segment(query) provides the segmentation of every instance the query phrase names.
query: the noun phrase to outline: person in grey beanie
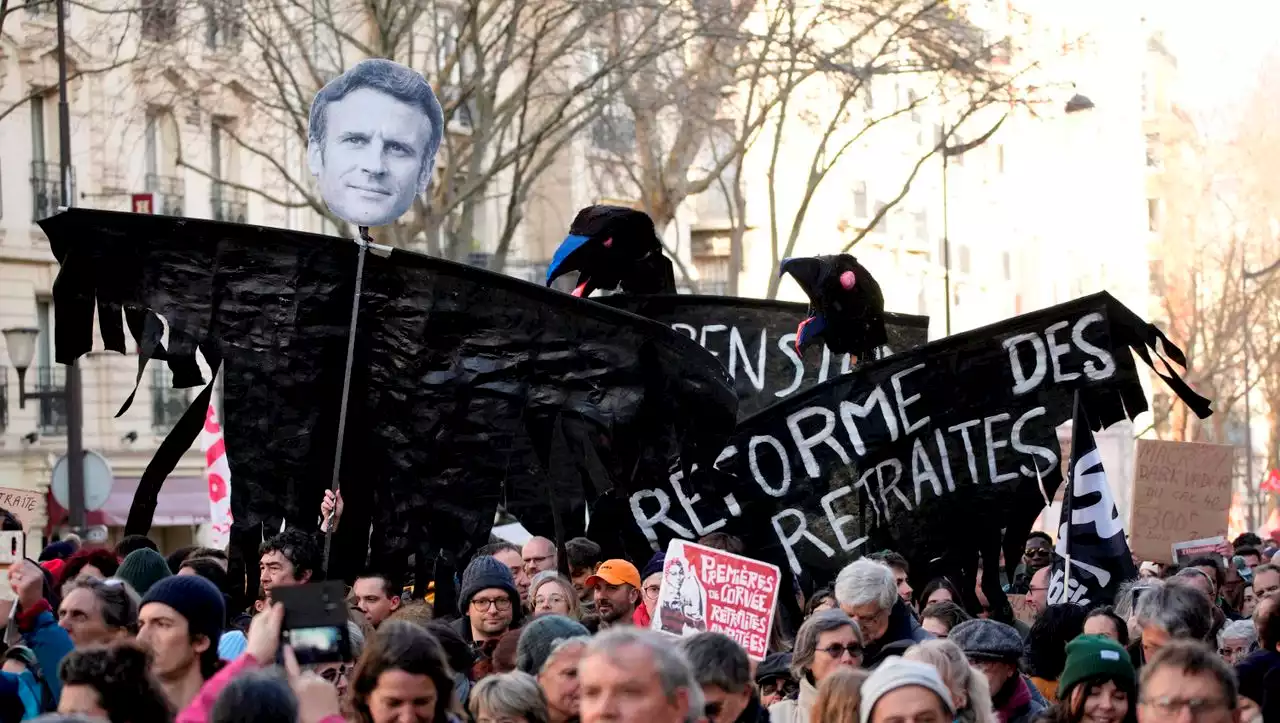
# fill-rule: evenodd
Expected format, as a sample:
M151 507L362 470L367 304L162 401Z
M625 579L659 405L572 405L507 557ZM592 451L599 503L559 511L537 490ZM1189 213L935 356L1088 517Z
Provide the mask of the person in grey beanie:
M1049 707L1042 694L1018 669L1023 650L1023 640L1017 630L1011 626L990 619L975 619L964 622L952 629L948 639L959 646L972 666L982 672L988 681L994 709L1002 723L1030 723Z
M951 720L955 713L950 692L934 667L925 663L890 656L874 670L862 685L859 709L861 723L877 723L890 720Z
M582 624L567 617L559 615L543 615L534 619L521 630L516 655L516 667L523 672L536 676L558 643L566 639L590 637L590 633Z
M474 647L481 647L487 642L496 642L506 631L519 626L522 617L521 598L510 569L496 558L487 555L474 558L463 572L459 592L458 603L461 616L454 624L455 632Z

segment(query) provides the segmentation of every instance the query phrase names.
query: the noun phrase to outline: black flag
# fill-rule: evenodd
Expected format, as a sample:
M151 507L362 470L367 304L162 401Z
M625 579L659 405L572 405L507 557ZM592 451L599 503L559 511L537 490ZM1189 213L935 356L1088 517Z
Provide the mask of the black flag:
M1120 584L1137 577L1124 529L1114 502L1088 417L1077 392L1074 402L1072 444L1067 486L1064 492L1056 550L1058 554L1050 580L1048 599L1050 605L1069 602L1087 606L1111 603Z

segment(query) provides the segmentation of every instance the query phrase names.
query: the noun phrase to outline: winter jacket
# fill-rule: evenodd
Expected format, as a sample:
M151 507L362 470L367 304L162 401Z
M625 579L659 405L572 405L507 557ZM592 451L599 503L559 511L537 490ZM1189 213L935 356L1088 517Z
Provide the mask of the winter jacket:
M993 696L993 705L1000 723L1030 723L1048 708L1048 703L1036 688L1025 676L1018 675L1008 681L998 693Z
M1256 650L1239 663L1235 669L1240 686L1240 694L1258 704L1262 711L1264 722L1280 721L1280 652L1265 650Z
M747 706L734 722L737 723L771 723L771 716L769 710L764 707L760 702L759 697L753 692Z
M770 706L767 711L772 723L809 723L811 711L817 696L817 690L807 673L801 678L799 694L796 699L785 699Z
M885 648L895 643L906 641L916 643L932 639L932 634L922 628L911 613L904 602L898 599L892 608L886 632L876 641L864 647L863 658L863 667L872 668L879 664L883 658L891 654L902 655L900 650L885 651Z
M234 661L226 665L212 677L204 683L194 699L177 716L175 723L206 723L209 719L211 712L220 693L233 679L244 671L256 669L263 665L250 654L246 652ZM321 723L344 723L343 717L336 714L322 719Z
M47 600L43 600L17 614L17 624L26 645L34 651L41 669L41 674L49 687L55 701L60 699L62 685L58 672L63 658L73 650L73 645L66 631L57 624L50 605Z
M0 672L0 697L16 697L22 702L24 712L21 720L29 720L38 717L41 713L41 701L42 693L39 682L32 671L26 670L20 674Z

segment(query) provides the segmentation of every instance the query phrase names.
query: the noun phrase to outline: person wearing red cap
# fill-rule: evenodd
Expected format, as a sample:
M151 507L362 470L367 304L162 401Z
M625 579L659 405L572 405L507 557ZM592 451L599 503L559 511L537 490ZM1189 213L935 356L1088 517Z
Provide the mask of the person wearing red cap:
M632 624L634 612L641 599L641 579L638 569L628 561L619 559L611 559L602 563L593 574L585 580L585 585L592 590L596 611L600 618L600 628L605 628Z

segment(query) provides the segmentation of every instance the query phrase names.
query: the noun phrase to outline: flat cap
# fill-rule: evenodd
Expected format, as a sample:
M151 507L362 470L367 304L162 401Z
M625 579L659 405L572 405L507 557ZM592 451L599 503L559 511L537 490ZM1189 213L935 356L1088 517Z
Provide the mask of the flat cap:
M964 622L951 630L948 639L957 644L969 659L993 661L1015 662L1021 657L1023 650L1023 640L1016 629L1006 624L987 619L975 619Z

